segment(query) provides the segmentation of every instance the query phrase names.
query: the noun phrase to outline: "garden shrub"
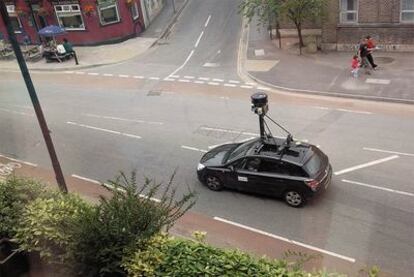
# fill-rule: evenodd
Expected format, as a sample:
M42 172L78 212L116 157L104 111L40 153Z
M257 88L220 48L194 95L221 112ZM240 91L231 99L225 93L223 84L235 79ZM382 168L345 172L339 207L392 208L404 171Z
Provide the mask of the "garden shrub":
M76 252L76 267L82 276L124 276L125 272L121 266L122 258L134 249L143 247L146 241L163 229L167 229L190 208L194 205L194 195L191 191L176 201L175 189L171 189L172 179L167 183L165 188L160 192L160 202L155 202L151 200L161 189L161 184L157 184L147 179L142 187L137 184L135 173L128 177L122 173L117 179L111 182L113 197L109 199L102 198L99 204L95 209L91 210L82 217L77 228L75 254ZM142 197L145 192L146 197Z
M21 219L22 212L30 202L39 197L45 195L45 187L38 182L30 179L19 178L15 177L11 177L4 180L0 180L0 238L13 238L15 235L15 227Z
M74 194L64 194L60 192L53 192L46 198L39 198L30 203L26 208L17 226L15 238L20 245L21 249L27 251L38 251L41 257L49 263L54 264L69 265L72 258L71 250L74 244L74 229L81 217L93 208L78 196Z

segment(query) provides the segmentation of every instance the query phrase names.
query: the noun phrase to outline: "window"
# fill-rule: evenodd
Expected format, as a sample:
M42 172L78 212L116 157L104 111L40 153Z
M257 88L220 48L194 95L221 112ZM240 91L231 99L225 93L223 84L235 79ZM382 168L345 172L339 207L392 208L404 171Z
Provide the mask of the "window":
M259 171L262 172L272 173L276 174L285 175L289 175L289 172L285 162L268 159L262 159L261 164L260 162L260 167Z
M340 23L355 23L357 22L358 14L358 1L356 0L340 0Z
M55 9L56 15L58 19L59 25L67 30L85 30L85 28L79 5L77 4L73 4L71 5L55 5Z
M306 163L304 166L305 169L309 175L311 177L317 174L321 168L322 164L322 160L321 159L318 155L313 155Z
M11 23L12 26L15 33L21 33L22 31L22 27L21 22L19 18L15 12L15 6L13 5L7 5L7 9Z
M414 23L414 0L402 0L401 3L401 22L409 22Z
M139 16L138 7L136 2L134 2L131 7L131 13L133 20L135 20L139 18Z
M100 21L102 25L106 25L119 22L120 20L118 9L116 2L117 1L105 1L105 3L99 5L99 13Z

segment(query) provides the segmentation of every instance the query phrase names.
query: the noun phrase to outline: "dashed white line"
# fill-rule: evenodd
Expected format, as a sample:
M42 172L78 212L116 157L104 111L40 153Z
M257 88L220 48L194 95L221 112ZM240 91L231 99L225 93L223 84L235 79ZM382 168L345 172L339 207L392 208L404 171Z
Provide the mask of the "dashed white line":
M74 122L68 121L67 124L74 125L80 127L82 127L94 130L105 132L114 134L119 135L125 136L137 139L141 139L142 137L135 135L112 130L103 128L101 128L89 125L76 123Z
M111 77L115 76L112 74L106 73L104 74L103 75L103 76L107 77Z
M118 77L123 78L129 78L130 76L129 75L119 74Z
M224 86L229 87L235 87L238 85L232 84L226 84L228 83L224 84Z
M193 82L199 84L204 84L205 82L204 81L200 81L197 80Z
M204 33L204 31L202 31L197 40L194 46L196 48L197 48Z
M321 106L315 106L312 108L323 110L330 110L330 108Z
M76 72L75 73L75 74L80 75L82 75L86 73L84 72L78 71Z
M239 84L241 82L239 81L234 80L230 80L227 82L235 84Z
M179 78L181 76L177 75L171 75L168 77L173 78Z
M25 161L24 161L17 159L12 158L5 155L0 154L0 157L2 157L12 161L20 163L34 167L35 167L39 166L37 164Z
M229 100L230 98L226 96L221 96L220 99Z
M146 77L139 75L134 75L133 78L138 79L143 79Z
M374 148L363 147L363 150L369 151L380 152L384 153L395 154L403 156L409 156L414 157L414 154L410 153L399 152L395 151L385 150Z
M88 113L83 115L90 117L108 119L122 121L140 123L142 123L154 125L161 125L165 124L163 122L149 121L133 119L128 119L116 117L111 116L107 116L92 114Z
M221 79L213 78L212 81L218 82L222 82L225 80Z
M350 110L346 109L339 108L335 110L345 112L351 113L366 114L372 114L371 112L363 111Z
M211 78L204 77L200 77L197 79L205 81L209 81L210 79Z
M192 76L184 76L185 79L193 79L196 77Z
M5 112L21 115L33 117L35 116L34 114L30 114L22 112L19 112L15 111L2 108L0 108L0 110Z
M208 131L214 131L230 133L246 135L253 136L257 137L259 134L248 132L241 131L235 130L224 129L220 128L204 127L200 127L200 129Z
M209 15L204 25L206 27L207 27L210 21L211 17L211 15Z
M271 89L267 87L264 87L258 86L257 89L266 91L270 91Z
M97 76L100 74L98 73L87 73L88 75L93 76Z
M354 181L343 179L342 178L342 182L348 183L356 185L362 186L379 190L390 192L398 194L403 195L414 197L414 193L405 192L405 191L396 190L388 188L376 186L364 183Z
M216 86L221 85L219 83L215 82L208 82L208 85L212 85Z
M63 73L69 74L73 74L75 72L73 71L66 71Z
M253 86L243 85L242 85L239 87L249 89L253 88Z
M85 181L100 185L101 185L101 182L100 182L96 180L85 177L80 176L75 174L72 174L71 177L79 179Z
M366 163L355 166L345 169L338 171L333 174L338 175L339 175L360 169L368 167L382 163L398 158L400 157L397 155L393 155L382 159L376 160Z
M380 84L387 85L391 83L391 80L387 79L380 79L368 78L367 80L366 78L366 83L376 84Z
M256 83L246 82L245 85L254 86L255 84Z
M158 77L149 77L150 80L160 80L160 78Z
M190 80L186 79L179 79L178 82L183 82L187 83L192 82Z
M339 258L347 261L351 263L355 263L356 261L355 259L350 257L339 254L326 250L313 246L300 242L296 241L267 232L251 227L238 223L225 219L218 217L214 217L215 220L235 226L247 230L263 235L276 239L296 245L325 254L331 256Z
M176 80L174 79L169 78L165 78L162 80L172 82Z
M199 149L194 147L186 146L182 145L181 148L189 150L201 152L206 153L207 151L208 150Z

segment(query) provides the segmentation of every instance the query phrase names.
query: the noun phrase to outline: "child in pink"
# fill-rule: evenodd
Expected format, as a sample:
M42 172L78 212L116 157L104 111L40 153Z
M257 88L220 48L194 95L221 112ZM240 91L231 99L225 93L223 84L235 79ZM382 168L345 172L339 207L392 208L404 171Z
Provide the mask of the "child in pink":
M356 78L358 77L358 73L360 65L359 60L357 55L354 55L352 60L351 67L352 68L351 73L355 79Z

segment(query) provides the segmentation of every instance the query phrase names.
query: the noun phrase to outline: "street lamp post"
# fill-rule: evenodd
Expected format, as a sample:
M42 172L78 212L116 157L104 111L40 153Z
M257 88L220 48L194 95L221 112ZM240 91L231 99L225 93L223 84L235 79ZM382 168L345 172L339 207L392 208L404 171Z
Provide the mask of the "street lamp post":
M172 0L172 4L174 13L176 13L176 11L175 0Z
M56 179L59 187L62 192L66 193L68 192L65 181L55 149L50 134L46 121L31 78L26 64L12 27L5 3L4 1L0 1L0 12L7 29L9 39L11 43L23 77L32 102L44 139L51 159L53 168L55 172Z

